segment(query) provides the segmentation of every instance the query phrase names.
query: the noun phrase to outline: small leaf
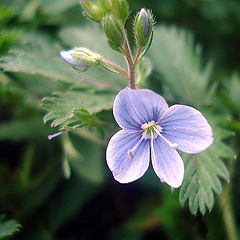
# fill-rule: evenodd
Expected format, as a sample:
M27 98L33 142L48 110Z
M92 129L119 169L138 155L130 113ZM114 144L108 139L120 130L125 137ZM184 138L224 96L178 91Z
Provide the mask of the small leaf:
M5 218L2 214L0 217L0 239L5 239L3 238L9 237L13 235L17 232L20 231L21 225L15 220L5 220Z
M110 92L99 91L97 92L85 91L77 89L61 94L59 93L51 97L45 98L43 101L43 106L50 111L45 117L43 121L52 121L51 126L55 127L64 124L66 125L67 122L74 119L75 114L79 111L86 110L91 114L93 114L112 107L114 96L114 94Z

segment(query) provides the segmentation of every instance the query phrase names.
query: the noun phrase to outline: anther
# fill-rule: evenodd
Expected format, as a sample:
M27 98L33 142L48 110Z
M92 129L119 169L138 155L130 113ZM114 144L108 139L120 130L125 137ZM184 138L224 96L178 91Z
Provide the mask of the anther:
M70 130L63 130L65 131L61 131L52 135L48 135L48 139L50 140L56 137L61 135L66 132Z
M133 148L128 150L127 155L131 158L133 158L136 151L139 146L144 138L142 136L138 142L137 142Z

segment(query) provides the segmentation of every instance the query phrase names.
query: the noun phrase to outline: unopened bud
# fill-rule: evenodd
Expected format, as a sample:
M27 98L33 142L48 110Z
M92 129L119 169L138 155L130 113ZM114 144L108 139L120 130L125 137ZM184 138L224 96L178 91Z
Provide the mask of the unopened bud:
M111 4L111 0L97 0L97 1L102 8L104 12L105 15L111 12L112 7Z
M153 18L151 13L149 10L141 9L141 11L136 15L134 25L134 30L135 40L138 47L142 48L146 46L151 38L152 38L153 30Z
M85 68L87 68L98 65L98 59L99 61L102 57L100 55L96 54L89 50L85 48L76 48L78 49L74 49L66 51L61 51L60 54L62 59L66 62L76 67Z
M87 0L81 0L80 3L80 4L87 16L95 21L100 22L102 19L104 15L104 11L102 7L98 2Z
M115 17L108 15L103 19L103 28L106 35L107 36L110 47L115 50L121 52L124 41L124 37L123 32L121 26L119 22Z
M112 5L112 9L111 11L112 15L113 15L119 20L122 25L125 25L125 23L129 15L129 8L128 3L124 0L111 0Z

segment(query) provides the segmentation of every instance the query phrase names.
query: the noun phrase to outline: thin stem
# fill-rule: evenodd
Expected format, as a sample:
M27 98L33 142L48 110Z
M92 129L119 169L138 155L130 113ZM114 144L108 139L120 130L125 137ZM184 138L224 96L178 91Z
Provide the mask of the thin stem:
M232 189L233 189L231 184L227 184L229 185L226 185L222 195L220 199L220 205L222 210L223 216L223 221L225 225L227 236L229 240L237 240L238 238L238 231L234 214L232 203ZM234 157L231 161L229 167L229 171L230 177L233 173L235 168L236 157Z
M134 61L134 62L135 68L140 60L141 55L142 53L142 49L140 48L138 48L137 51Z
M132 89L136 89L135 74L135 66L134 61L133 59L131 50L129 44L126 34L124 34L125 38L124 48L125 52L125 56L128 67L128 71L129 87Z
M233 211L231 201L231 187L230 185L226 186L226 187L220 200L220 204L222 208L223 215L223 219L225 224L227 235L229 240L237 240L238 238L237 229L236 225Z
M125 77L128 78L128 72L124 69L118 65L106 59L101 60L107 65L108 65L114 68L115 69Z

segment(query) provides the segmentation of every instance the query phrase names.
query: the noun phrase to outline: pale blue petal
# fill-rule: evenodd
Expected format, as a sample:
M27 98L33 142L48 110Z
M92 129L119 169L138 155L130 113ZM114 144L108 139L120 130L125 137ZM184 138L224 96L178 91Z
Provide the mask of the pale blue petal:
M210 146L213 142L213 135L212 130L209 124L202 114L197 110L191 107L182 105L172 105L161 121L160 124L163 129L162 135L173 143L177 143L180 150L184 152L192 154L200 152L204 150Z
M71 54L76 53L74 54L79 53L75 50L69 50L67 51L61 51L60 54L61 58L66 62L74 66L79 67L90 67L88 66L90 65L85 62L77 61L77 60L73 58ZM82 53L80 54L87 55L83 53Z
M184 174L184 165L182 160L180 156L177 151L171 148L162 138L158 137L157 138L153 140L153 148L151 145L151 156L153 168L155 172L158 176L162 182L165 182L172 187L175 188L179 187L182 183Z
M129 88L126 88L119 92L115 99L113 107L113 113L117 122L121 128L126 129L141 129L141 125L148 122L153 121L158 121L164 114L168 110L168 106L164 98L150 90L142 89L137 90L133 90Z
M114 135L111 139L108 145L106 155L108 165L113 174L114 178L121 183L128 183L136 180L143 176L147 169L149 165L150 157L150 149L148 140L141 139L141 134L137 133L128 133L127 131L121 130ZM136 146L138 143L136 150L132 156L129 155L128 151Z

